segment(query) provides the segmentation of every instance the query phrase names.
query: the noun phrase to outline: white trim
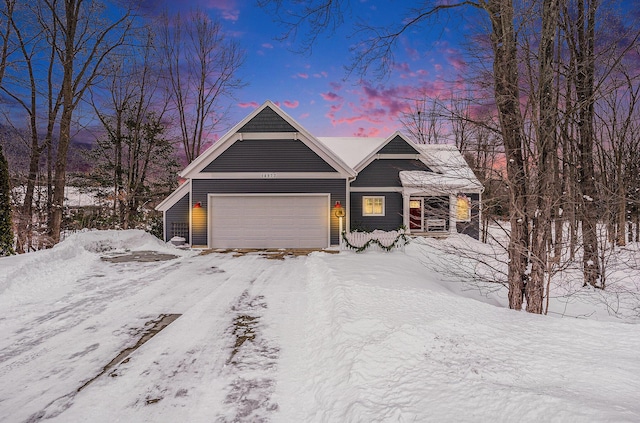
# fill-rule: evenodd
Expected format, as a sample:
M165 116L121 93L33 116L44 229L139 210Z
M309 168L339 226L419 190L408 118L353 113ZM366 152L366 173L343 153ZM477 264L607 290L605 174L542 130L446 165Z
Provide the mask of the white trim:
M453 234L457 233L457 194L449 194L449 234Z
M262 133L239 133L240 141L249 140L299 140L299 132L264 132Z
M423 157L421 154L417 153L415 154L376 154L375 159L400 159L419 160Z
M328 215L327 228L327 248L331 247L331 215L332 217L331 197L331 193L247 193L249 194L241 193L207 193L207 248L211 248L211 240L213 236L211 232L212 228L211 221L212 215L211 210L212 204L212 199L216 197L290 197L295 196L297 197L326 196L327 200L326 204L327 204Z
M172 207L190 190L189 181L185 181L177 188L166 198L155 207L155 210L164 212L168 210Z
M193 221L192 217L193 209L192 203L193 205L192 180L188 180L189 188L189 214L188 212L189 218L189 242L192 247L194 245L193 240Z
M409 194L403 193L403 224L409 234L411 233L410 222L410 198Z
M403 187L352 187L351 186L350 191L355 193L358 192L404 192L404 191Z
M211 162L237 141L244 139L278 139L277 135L281 135L284 133L239 133L238 131L246 124L266 108L269 107L284 120L299 131L290 133L285 139L298 139L344 176L354 177L357 173L352 169L339 157L307 131L298 123L281 109L272 102L268 100L237 124L215 143L199 156L179 174L184 178L188 178L197 177L197 174L201 171Z
M347 178L345 188L344 193L345 191L344 209L345 213L344 214L344 219L345 223L344 225L344 229L347 233L351 232L351 194L350 189L351 181ZM342 245L342 235L340 232L338 235L338 245Z
M167 242L167 231L166 212L164 211L162 211L163 217L163 242Z
M263 179L267 180L290 179L345 179L345 176L337 172L200 172L191 179Z
M385 216L386 212L386 201L385 196L362 196L362 217L374 217ZM382 200L382 213L374 213L373 209L375 206L375 200L379 200L378 199ZM372 213L366 213L365 210L366 201L370 199L373 200L372 206Z
M313 196L330 196L330 193L319 193L296 192L292 193L208 193L207 196L209 197L213 196L224 197L261 197L259 196L268 197L285 197L302 196L306 197Z
M409 155L415 158L416 157L426 165L428 165L426 161L422 159L424 157L420 151L414 146L412 142L407 139L405 135L398 131L396 131L390 136L374 151L369 154L354 167L354 170L358 173L368 166L372 162L378 157L386 159L393 158L392 155L396 158L404 158L405 154L400 154L396 155L390 154L377 154L382 149L388 144L397 136L399 136L417 152L415 155Z
M483 210L482 203L482 193L479 193L478 196L478 228L479 238L481 237L482 233L482 208Z

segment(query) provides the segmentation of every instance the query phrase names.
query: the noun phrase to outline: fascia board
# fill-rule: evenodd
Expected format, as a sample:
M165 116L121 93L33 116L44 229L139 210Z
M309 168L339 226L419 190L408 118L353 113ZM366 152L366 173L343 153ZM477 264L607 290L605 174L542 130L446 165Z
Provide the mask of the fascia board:
M164 200L155 207L155 210L160 211L167 211L185 195L189 192L189 185L190 187L189 181L185 181Z
M339 172L346 176L355 177L357 173L350 167L339 157L334 154L331 150L318 140L293 118L273 103L269 102L275 112L292 126L298 130L299 136L299 140L303 142L308 147L326 161L336 167Z
M267 100L265 103L247 116L230 130L212 146L197 158L180 173L180 176L184 178L193 178L212 161L233 144L237 141L242 139L242 134L238 132L241 128L263 110L268 106L288 123L299 131L295 133L295 138L301 141L308 147L335 168L341 175L352 177L356 177L356 172L352 169L341 159L335 155L297 122L271 101ZM271 133L263 133L264 138L267 140ZM257 135L252 135L251 138L255 139Z
M181 177L186 178L204 168L212 160L237 140L234 137L238 131L242 127L268 106L275 106L272 102L268 100L249 114L242 120L235 125L222 137L186 167L180 174ZM234 140L230 143L228 142L232 139ZM199 170L194 169L199 168Z
M373 162L378 155L378 152L383 148L397 136L399 136L406 142L411 146L412 142L408 140L404 134L399 131L395 131L394 133L384 140L377 149L371 153L360 162L356 165L354 169L359 173L365 168L372 162ZM426 162L424 156L420 150L416 148L414 148L416 151L416 158L428 166L431 167L427 161Z

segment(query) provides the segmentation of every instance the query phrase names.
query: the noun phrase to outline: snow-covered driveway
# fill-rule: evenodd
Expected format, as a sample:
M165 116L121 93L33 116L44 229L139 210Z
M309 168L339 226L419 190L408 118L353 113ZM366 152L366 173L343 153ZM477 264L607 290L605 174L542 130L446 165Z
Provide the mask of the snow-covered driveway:
M269 260L257 255L212 254L197 256L190 252L176 252L136 231L84 233L51 250L0 260L0 420L11 422L50 420L64 422L185 422L280 421L284 422L413 421L640 421L640 332L635 324L530 316L459 296L420 263L421 246L409 246L406 252L331 255L317 252L308 257ZM124 248L177 253L181 257L158 263L108 263L99 258L107 252ZM121 351L135 344L150 322L165 314L182 315L125 359L85 386Z

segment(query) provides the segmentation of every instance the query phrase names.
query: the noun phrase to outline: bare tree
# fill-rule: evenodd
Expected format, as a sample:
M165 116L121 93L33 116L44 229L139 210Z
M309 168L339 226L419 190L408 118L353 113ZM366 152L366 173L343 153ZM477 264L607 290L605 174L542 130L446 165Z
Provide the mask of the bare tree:
M127 9L118 14L113 10L108 12L105 4L83 0L42 0L42 6L38 17L43 29L48 35L48 39L55 51L57 61L55 71L63 75L60 82L61 104L61 113L59 121L59 134L54 167L52 204L50 230L54 243L59 242L63 213L64 189L66 182L67 155L71 139L72 125L74 113L85 96L86 91L99 77L103 64L111 53L123 45L129 34L131 27L132 9Z
M220 23L212 21L204 12L198 10L185 17L178 15L171 19L166 12L162 19L160 46L164 54L163 61L166 67L167 82L174 111L177 116L183 148L188 162L193 161L199 154L209 135L216 130L219 123L226 115L224 100L232 96L236 90L245 85L236 75L244 60L244 53L234 41L226 39Z
M400 120L411 138L418 144L439 144L442 136L442 121L439 102L438 99L429 98L425 95L420 98L410 100L413 104L410 110L402 113Z
M15 11L11 23L14 44L16 50L9 72L9 79L0 88L27 116L29 162L26 181L25 192L19 214L17 236L17 251L21 253L29 250L32 246L34 231L34 196L41 163L42 154L45 148L50 148L56 120L61 104L61 92L55 92L55 83L51 72L55 62L55 49L53 45L59 35L55 27L48 33L42 30L38 21L38 4L27 4ZM48 69L47 78L43 81L38 69L43 63ZM42 132L43 125L46 129L43 137ZM16 128L16 133L22 132ZM10 120L9 124L15 126ZM43 108L43 103L48 106Z
M544 286L547 270L549 239L551 235L551 215L555 176L554 175L557 147L556 139L557 115L557 96L553 93L554 83L554 76L553 61L555 57L555 39L558 29L558 0L543 0L542 11L542 30L538 56L539 60L539 67L538 108L539 112L537 136L537 164L538 170L535 194L536 208L533 217L531 255L531 277L526 287L527 305L527 311L540 314L543 310Z
M2 86L8 59L10 54L11 39L12 31L14 23L13 18L16 0L4 0L0 14L0 24L1 28L0 37L0 86Z
M167 100L161 88L159 76L154 70L154 64L158 62L158 52L154 49L151 35L148 31L140 40L140 45L133 47L113 61L109 74L99 86L92 90L92 105L105 130L105 135L97 140L97 147L94 153L97 165L94 173L100 176L103 182L109 182L113 188L113 213L117 216L120 226L126 229L135 226L139 207L143 198L148 198L156 192L150 192L151 183L167 183L167 179L175 184L174 173L178 169L173 147L165 135L164 115L167 107ZM160 193L166 195L170 191Z

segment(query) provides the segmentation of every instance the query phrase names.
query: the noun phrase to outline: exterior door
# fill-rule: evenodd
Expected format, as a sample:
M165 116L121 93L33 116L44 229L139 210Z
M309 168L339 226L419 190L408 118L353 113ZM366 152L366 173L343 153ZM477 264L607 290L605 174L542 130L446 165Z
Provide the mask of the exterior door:
M410 231L420 232L424 232L424 227L423 220L424 222L423 203L423 198L411 198L409 202L410 212Z

